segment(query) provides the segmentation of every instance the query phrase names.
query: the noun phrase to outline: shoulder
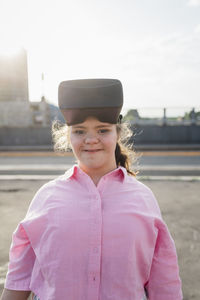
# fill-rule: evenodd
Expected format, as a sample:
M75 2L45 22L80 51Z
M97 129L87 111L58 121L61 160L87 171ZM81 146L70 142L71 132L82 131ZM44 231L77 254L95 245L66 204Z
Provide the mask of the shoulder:
M152 190L145 184L139 181L136 177L130 176L128 176L127 185L130 190L131 190L132 194L133 201L136 201L141 208L142 209L146 212L155 215L160 218L161 216L161 212L156 198Z
M126 183L129 187L130 189L130 187L135 191L146 194L152 195L153 193L151 189L146 185L137 179L138 178L133 176L127 175L126 177L126 181L125 181Z
M29 213L35 212L44 211L51 203L53 200L55 203L55 198L59 198L64 196L65 193L66 195L66 190L69 185L69 178L66 178L65 174L64 174L42 185L36 192L30 204L27 212L27 216L31 214Z

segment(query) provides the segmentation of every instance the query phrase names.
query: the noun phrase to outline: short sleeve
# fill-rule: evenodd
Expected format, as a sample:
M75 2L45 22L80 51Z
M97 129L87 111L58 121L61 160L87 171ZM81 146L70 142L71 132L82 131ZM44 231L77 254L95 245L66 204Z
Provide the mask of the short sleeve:
M158 234L155 247L152 263L149 279L145 287L147 289L149 300L181 300L182 298L181 281L179 275L178 261L176 251L174 240L171 236L166 224L161 220L157 220L155 224L158 230Z
M30 287L31 276L33 267L35 260L35 254L31 246L30 242L22 224L20 223L13 234L12 239L9 255L9 262L7 275L6 277L5 288L13 290L30 290L29 285Z

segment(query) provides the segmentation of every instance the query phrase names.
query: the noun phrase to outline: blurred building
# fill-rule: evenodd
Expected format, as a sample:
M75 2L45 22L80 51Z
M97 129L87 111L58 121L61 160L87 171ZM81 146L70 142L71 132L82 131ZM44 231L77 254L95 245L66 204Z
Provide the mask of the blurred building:
M19 49L19 51L12 55L0 54L0 101L22 101L29 102L28 87L28 80L27 59L27 55L25 49Z
M40 102L29 102L28 81L27 56L25 49L20 49L17 53L10 55L0 54L0 127L48 127L50 124L50 113L49 106L43 97Z

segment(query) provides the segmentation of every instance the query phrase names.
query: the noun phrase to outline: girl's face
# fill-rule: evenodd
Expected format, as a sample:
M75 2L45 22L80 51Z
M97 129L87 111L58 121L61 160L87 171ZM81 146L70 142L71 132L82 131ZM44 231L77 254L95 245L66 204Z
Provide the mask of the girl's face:
M69 134L71 146L74 154L78 161L78 165L86 172L95 171L102 171L104 174L116 168L115 151L117 141L118 137L117 134L116 125L108 123L101 122L95 118L90 117L86 119L83 123L77 124L71 126Z

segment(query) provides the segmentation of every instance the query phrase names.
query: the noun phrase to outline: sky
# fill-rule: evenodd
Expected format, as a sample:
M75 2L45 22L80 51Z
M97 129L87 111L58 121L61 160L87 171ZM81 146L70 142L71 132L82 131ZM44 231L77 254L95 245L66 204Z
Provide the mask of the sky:
M57 104L57 92L59 83L64 80L87 78L116 78L122 81L124 93L124 108L159 107L200 107L200 0L80 0L0 0L0 53L7 51L11 56L10 50L14 51L22 45L27 51L28 59L29 93L30 101L39 101L43 93L50 103ZM44 82L41 78L42 73L44 74Z

